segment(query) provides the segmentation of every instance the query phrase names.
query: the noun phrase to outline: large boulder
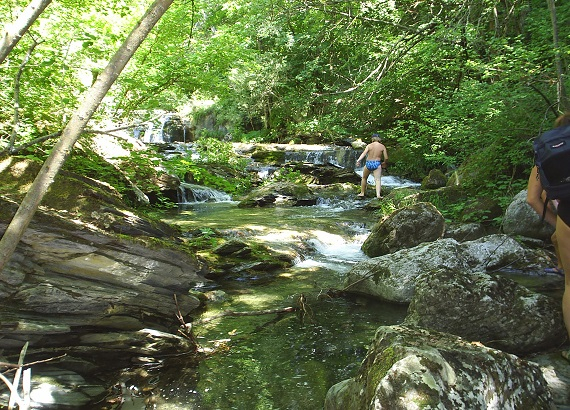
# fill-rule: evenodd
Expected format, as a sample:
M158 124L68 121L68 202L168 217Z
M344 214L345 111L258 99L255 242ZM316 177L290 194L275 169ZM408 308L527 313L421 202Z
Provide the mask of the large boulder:
M409 303L413 295L417 276L424 271L429 271L438 266L444 266L454 269L469 270L467 259L456 256L461 254L461 247L457 241L450 239L445 239L425 244L409 249L400 250L391 254L365 260L358 263L349 271L345 280L344 286L347 291L374 297L382 300L399 303Z
M514 236L518 235L526 237L544 240L549 240L554 231L554 227L542 220L542 217L538 215L526 201L527 191L523 190L517 194L507 208L503 220L503 232L508 235Z
M426 190L441 188L446 186L447 182L447 178L441 170L437 169L432 169L426 177L422 180L421 187L423 189L428 189Z
M402 249L411 248L422 243L435 241L443 236L445 225L445 220L439 211L432 204L425 202L419 202L407 207L402 208L396 211L373 227L370 234L362 245L362 249L365 254L370 257L375 257L388 254Z
M378 409L403 410L432 409L505 409L550 410L556 409L551 393L538 365L521 359L513 355L486 347L478 343L471 343L453 335L403 326L380 327L356 376L332 386L326 394L324 410L355 410Z
M312 180L311 183L322 185L328 185L336 183L351 183L356 185L360 185L361 177L352 170L328 164L296 163L288 163L285 168L300 172L302 175L310 176Z
M243 208L260 207L279 205L292 206L308 206L317 204L317 197L311 191L306 184L302 183L298 184L291 182L276 182L265 185L254 190L241 199L238 206Z
M454 334L472 341L479 341L489 346L516 354L526 354L559 346L567 338L559 302L541 294L535 293L505 277L478 272L471 273L448 269L440 269L435 271L425 272L417 277L415 292L410 305L405 323L411 325L432 329Z
M89 352L89 357L94 358L103 350L109 354L108 345L90 344L92 340L104 338L109 333L122 332L126 335L136 335L138 331L147 328L176 333L180 324L176 317L177 312L184 317L201 306L200 300L188 293L192 287L209 281L202 276L202 267L192 255L174 245L162 248L156 241L151 245L145 242L114 237L38 210L31 225L25 232L13 256L0 274L0 345L5 349L20 349L26 341L30 342L29 356L48 347L54 352ZM133 345L141 346L138 337L124 336L114 352L118 360L128 362L132 355L139 354ZM7 226L0 223L0 234Z
M545 251L537 249L529 249L506 235L498 234L484 237L477 240L460 243L454 239L448 238L429 243L419 245L413 248L405 249L386 255L365 260L358 263L348 272L344 285L347 291L366 295L389 301L401 303L409 303L414 292L417 278L421 273L433 271L441 268L466 272L477 272L488 271L505 268L541 271L552 263Z

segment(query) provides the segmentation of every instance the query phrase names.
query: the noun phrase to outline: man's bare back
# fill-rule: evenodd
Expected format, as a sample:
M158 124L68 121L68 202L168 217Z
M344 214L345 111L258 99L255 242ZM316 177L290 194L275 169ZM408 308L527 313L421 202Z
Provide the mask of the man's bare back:
M367 145L366 150L365 148L365 153L367 160L382 160L382 158L386 159L387 157L386 149L384 145L381 143L376 141Z

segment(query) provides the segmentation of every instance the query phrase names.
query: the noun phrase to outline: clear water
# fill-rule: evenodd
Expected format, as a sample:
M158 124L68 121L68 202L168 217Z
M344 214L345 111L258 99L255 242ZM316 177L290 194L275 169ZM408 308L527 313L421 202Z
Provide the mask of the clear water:
M343 276L355 263L366 258L359 249L375 220L370 220L370 214L360 208L362 202L341 201L312 207L239 209L234 202L205 203L185 206L164 218L187 230L214 228L247 240L258 241L276 249L293 248L299 255L297 262L292 268L272 274L271 280L239 280L224 283L218 288L227 294L227 301L212 303L200 319L211 317L225 310L252 311L297 306L301 294L306 298L304 315L294 313L239 317L225 316L194 327L200 346L217 351L201 362L197 368L179 359L165 363L154 371L153 399L158 409L288 409L311 410L322 408L327 390L334 384L354 375L367 350L367 346L379 326L399 323L405 318L407 306L382 303L362 298L329 297L328 290L342 288ZM134 397L121 408L144 408L141 397Z

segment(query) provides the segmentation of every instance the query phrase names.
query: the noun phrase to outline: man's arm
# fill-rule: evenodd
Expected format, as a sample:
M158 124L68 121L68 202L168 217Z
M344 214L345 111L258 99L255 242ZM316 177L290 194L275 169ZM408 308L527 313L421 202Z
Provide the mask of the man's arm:
M535 211L538 215L542 216L545 209L544 208L546 205L542 195L543 193L543 189L540 181L538 177L538 171L536 167L533 167L529 177L527 188L527 202ZM551 226L556 226L556 215L548 206L546 208L545 219Z
M367 154L369 150L369 145L367 145L365 149L357 160L356 163L357 166L359 166L359 164L361 161Z

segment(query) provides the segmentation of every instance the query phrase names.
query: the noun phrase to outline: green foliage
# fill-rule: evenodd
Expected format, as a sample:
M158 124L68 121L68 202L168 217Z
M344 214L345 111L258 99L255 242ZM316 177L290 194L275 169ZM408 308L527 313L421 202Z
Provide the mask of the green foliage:
M187 244L191 249L195 251L206 250L210 250L216 247L220 243L222 239L220 235L214 230L210 228L201 228L200 230L192 232L192 236L188 239Z
M236 168L244 168L248 161L235 155L231 144L214 138L200 138L194 146L198 154L197 162L204 164L224 164Z
M211 1L175 2L139 49L95 115L97 119L120 121L152 117L155 110L185 112L201 125L213 120L213 127L196 128L199 136L221 138L229 131L235 140L261 142L303 140L330 142L383 129L391 156L393 173L419 179L435 167L447 173L460 168L477 177L466 182L469 189L505 199L526 180L525 173L532 160L527 141L552 123L557 95L549 11L544 0L507 3L474 0L468 4L439 0L431 2L402 1L324 2L319 7L299 0ZM50 5L0 68L0 138L5 146L13 128L14 82L21 68L18 144L63 128L80 99L150 2L64 0ZM244 166L208 138L198 141L200 159L185 159L171 166L180 174L192 173L199 181L225 190L246 188L246 178L238 177L237 183L228 182L234 176L217 176L209 172L211 166L224 164L235 171ZM557 2L560 51L562 59L570 59L570 2ZM0 22L14 21L26 0L9 0L0 4ZM26 65L21 66L34 40L39 42ZM144 158L132 159L124 165L129 169ZM99 165L75 164L80 169ZM212 103L206 109L200 108L205 100Z
M296 184L303 183L307 182L307 177L303 175L300 171L286 168L281 168L272 174L270 179L267 180L263 183L268 184L275 182L287 182Z
M195 155L191 153L181 156L176 156L162 163L168 172L179 177L181 181L186 181L190 180L203 185L220 190L229 194L242 193L246 191L250 188L252 183L249 175L244 173L248 160L237 156L234 152L230 143L224 142L214 138L201 138L193 145L196 151ZM223 170L225 175L221 175L208 169Z
M406 188L392 190L389 195L382 200L379 208L383 216L384 215L388 215L400 208L412 205L418 201L417 195L416 191Z

